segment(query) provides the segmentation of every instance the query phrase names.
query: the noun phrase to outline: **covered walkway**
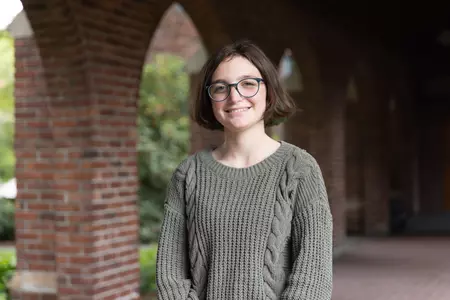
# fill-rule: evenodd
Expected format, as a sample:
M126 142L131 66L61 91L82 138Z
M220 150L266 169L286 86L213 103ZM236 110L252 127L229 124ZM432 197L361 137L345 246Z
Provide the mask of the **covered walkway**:
M335 261L335 271L333 300L450 300L450 261L448 257L450 252L450 237L397 237L395 238L366 238L354 241L350 249Z
M226 43L241 38L249 38L258 44L276 65L288 51L296 67L291 79L283 81L302 111L282 126L280 138L306 149L317 159L324 174L334 219L334 243L337 247L347 243L348 235L385 236L411 227L418 216L442 215L450 211L450 73L448 53L450 37L446 4L405 5L389 1L365 2L350 0L333 3L329 1L255 1L182 0L178 2L195 25L205 49L205 57ZM130 299L139 287L139 243L137 131L136 120L142 69L157 26L174 1L64 0L22 0L24 11L9 29L15 40L15 142L17 190L15 221L18 265L11 288L15 299L69 300L76 299ZM368 299L400 299L405 292L427 300L450 298L443 296L449 263L444 261L448 240L405 239L401 240L366 240L337 261L335 300ZM195 151L221 140L220 133L203 130L191 124L191 148ZM191 94L196 95L199 63L190 72Z

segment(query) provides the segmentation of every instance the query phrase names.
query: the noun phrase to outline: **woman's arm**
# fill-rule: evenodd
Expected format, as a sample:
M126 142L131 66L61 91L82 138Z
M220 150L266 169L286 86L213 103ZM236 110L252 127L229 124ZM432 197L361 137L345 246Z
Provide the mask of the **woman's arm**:
M197 300L198 298L192 284L189 273L189 266L186 225L185 210L184 191L186 174L188 170L188 165L184 161L175 171L168 186L165 204L164 217L161 230L158 247L156 274L156 279L158 299L163 300L184 300L186 299Z
M292 246L294 262L292 272L289 278L287 287L283 292L281 300L330 300L332 293L332 278L333 270L332 266L333 244L333 222L325 186L321 171L315 159L307 153L306 158L306 164L302 164L301 168L305 168L304 176L300 179L296 193L296 199L294 207L292 234Z

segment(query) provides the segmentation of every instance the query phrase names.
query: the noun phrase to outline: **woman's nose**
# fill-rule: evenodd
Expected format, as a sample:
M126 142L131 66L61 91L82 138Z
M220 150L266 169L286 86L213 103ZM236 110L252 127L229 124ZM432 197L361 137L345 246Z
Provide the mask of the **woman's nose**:
M232 86L234 87L231 87L229 98L230 101L237 102L242 100L242 96L239 93L236 86Z

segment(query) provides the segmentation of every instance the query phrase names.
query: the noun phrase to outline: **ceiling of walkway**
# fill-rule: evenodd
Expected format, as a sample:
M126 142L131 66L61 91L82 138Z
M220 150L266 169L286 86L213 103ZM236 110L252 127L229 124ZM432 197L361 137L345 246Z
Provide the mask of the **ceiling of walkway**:
M301 8L326 18L335 25L344 27L346 30L350 30L362 37L368 34L371 36L381 40L388 46L396 47L409 47L413 46L417 50L424 50L439 44L438 39L443 32L450 29L450 2L446 1L435 1L435 0L415 2L411 1L379 0L375 1L345 0L338 1L324 0L307 1L297 0L291 0L296 2Z
M324 18L333 26L344 30L363 42L368 39L380 42L391 51L395 52L405 58L410 66L414 71L416 78L422 87L437 80L441 80L443 88L448 91L436 97L439 102L443 100L449 104L448 98L450 91L446 86L450 83L450 2L433 0L416 2L412 1L379 0L375 1L347 0L336 1L324 0L304 1L300 0L292 0L300 8L320 18ZM426 95L427 101L431 101L430 96Z

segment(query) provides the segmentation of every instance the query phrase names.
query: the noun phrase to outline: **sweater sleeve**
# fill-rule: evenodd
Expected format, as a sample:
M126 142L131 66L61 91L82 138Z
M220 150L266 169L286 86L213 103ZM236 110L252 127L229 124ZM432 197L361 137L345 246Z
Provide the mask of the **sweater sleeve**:
M299 179L299 183L297 187L292 226L292 242L293 268L286 287L280 299L285 300L330 300L332 293L332 258L333 222L327 194L321 171L315 159L308 154L306 162L301 168L305 168L301 173L305 174Z
M183 300L188 299L193 300L197 300L198 296L192 286L192 282L189 273L189 266L185 210L184 191L187 168L186 163L182 163L175 171L168 186L167 191L164 209L164 216L158 246L156 269L156 282L158 299L163 300Z

